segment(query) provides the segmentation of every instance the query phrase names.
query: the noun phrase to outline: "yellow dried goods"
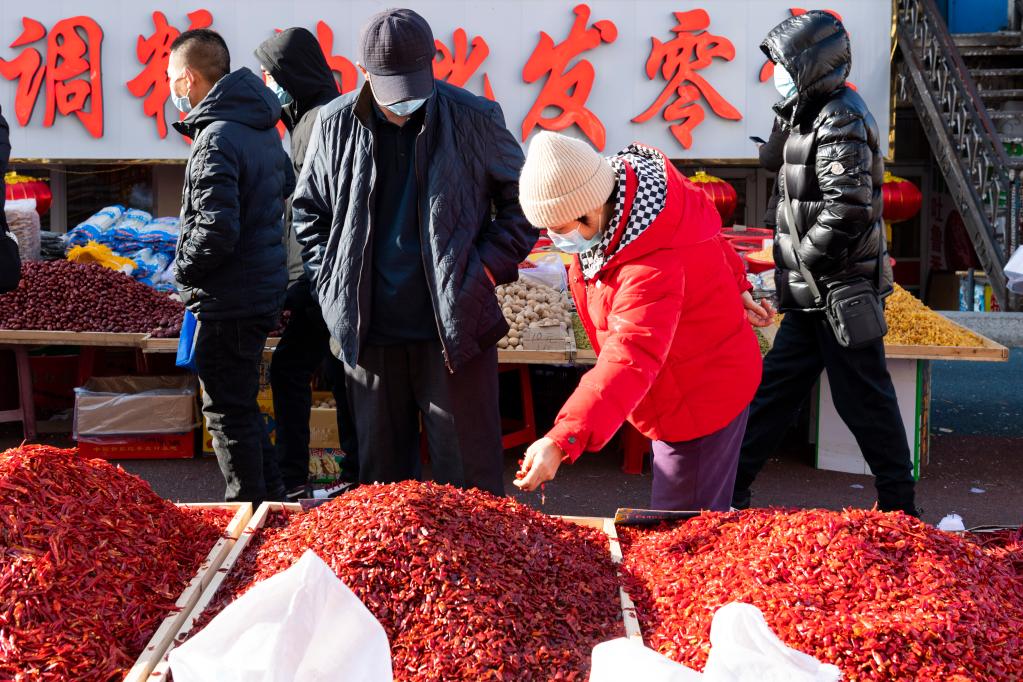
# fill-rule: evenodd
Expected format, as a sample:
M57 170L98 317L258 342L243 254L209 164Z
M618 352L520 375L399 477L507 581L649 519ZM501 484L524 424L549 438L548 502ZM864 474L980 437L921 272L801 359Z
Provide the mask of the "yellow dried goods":
M983 346L982 340L976 335L955 324L929 308L896 283L893 294L886 300L885 315L889 329L884 343L892 345L924 345L935 346L978 347Z

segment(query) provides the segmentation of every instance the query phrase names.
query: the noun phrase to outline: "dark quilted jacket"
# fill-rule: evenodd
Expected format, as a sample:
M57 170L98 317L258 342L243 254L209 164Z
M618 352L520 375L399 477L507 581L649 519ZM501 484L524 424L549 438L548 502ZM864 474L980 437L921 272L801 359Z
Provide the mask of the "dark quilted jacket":
M519 145L506 128L499 105L439 81L426 105L425 120L416 144L416 171L418 180L421 239L427 281L449 370L456 370L501 339L508 329L483 265L488 267L499 284L517 279L517 265L527 255L536 239L518 205L518 177L524 159ZM372 274L371 231L374 202L389 200L374 193L375 168L373 160L375 118L371 91L367 85L362 90L342 96L321 109L293 202L293 223L329 329L341 346L340 359L354 367L369 328Z
M193 139L182 195L181 230L173 267L177 284L185 304L201 320L246 318L276 314L282 307L287 281L285 248L282 242L284 199L294 188L294 174L275 127L282 111L277 99L256 75L244 68L224 76L184 120L173 124L177 130Z
M780 177L790 197L800 243L796 246L790 237L786 212L778 205L774 258L779 267L775 278L782 310L819 309L798 267L796 253L813 275L823 295L828 285L857 278L868 278L884 296L892 291L892 274L884 239L881 190L884 169L876 124L862 98L845 84L851 65L849 38L841 22L825 12L811 11L783 22L769 34L760 47L772 60L784 66L794 78L799 93L774 105L779 117L789 130Z

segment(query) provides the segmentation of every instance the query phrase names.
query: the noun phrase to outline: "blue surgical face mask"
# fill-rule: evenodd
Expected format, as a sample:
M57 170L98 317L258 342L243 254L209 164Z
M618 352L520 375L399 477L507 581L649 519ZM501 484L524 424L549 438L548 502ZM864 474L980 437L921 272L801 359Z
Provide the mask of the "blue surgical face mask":
M293 102L294 100L291 94L289 93L281 86L275 82L270 87L273 92L282 106L286 106Z
M779 64L775 64L774 71L774 84L776 89L784 101L790 98L797 93L797 87L790 73L783 67Z
M578 254L587 252L599 243L602 237L602 233L599 229L592 238L588 239L582 236L578 228L563 234L558 234L548 229L548 235L552 242L557 248L566 253Z
M184 96L179 96L175 94L173 88L174 84L184 76L184 72L175 77L170 77L170 93L173 105L181 112L186 114L190 112L192 108L188 95L188 91Z
M420 108L427 100L427 98L422 98L420 99L414 99L389 105L381 105L383 106L396 115L404 117L412 114Z

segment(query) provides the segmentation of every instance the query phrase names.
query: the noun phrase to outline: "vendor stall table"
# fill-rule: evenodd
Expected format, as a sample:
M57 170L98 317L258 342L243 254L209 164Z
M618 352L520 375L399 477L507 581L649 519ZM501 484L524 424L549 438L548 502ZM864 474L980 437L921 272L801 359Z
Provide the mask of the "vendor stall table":
M144 334L109 333L103 332L80 332L33 330L0 330L0 351L10 351L14 353L19 387L19 408L0 412L0 423L11 422L22 422L25 440L33 440L36 435L36 418L32 397L33 393L31 372L27 353L30 347L67 346L79 347L77 378L79 385L93 375L98 349L115 348L128 348L141 351ZM145 369L145 361L141 352L136 352L136 365L140 372Z

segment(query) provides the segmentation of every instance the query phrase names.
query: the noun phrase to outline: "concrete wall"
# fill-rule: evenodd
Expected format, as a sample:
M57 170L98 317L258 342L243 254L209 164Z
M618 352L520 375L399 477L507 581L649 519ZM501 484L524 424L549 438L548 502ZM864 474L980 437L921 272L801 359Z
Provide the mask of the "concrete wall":
M1013 312L995 312L987 313L965 312L942 312L946 317L959 324L975 331L997 342L1009 347L1023 347L1023 313Z

